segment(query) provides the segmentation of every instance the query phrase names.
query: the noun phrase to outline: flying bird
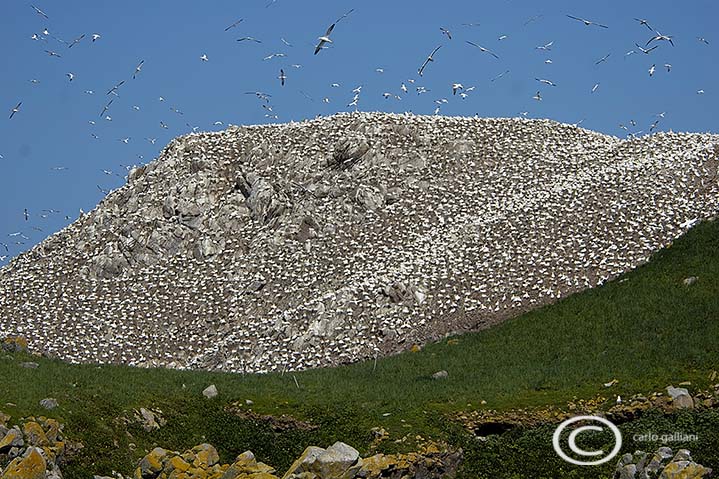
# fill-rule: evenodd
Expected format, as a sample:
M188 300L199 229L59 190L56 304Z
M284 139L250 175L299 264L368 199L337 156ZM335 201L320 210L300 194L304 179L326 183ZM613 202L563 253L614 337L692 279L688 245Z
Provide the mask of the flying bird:
M556 87L557 85L551 81L546 79L535 78L535 80L539 81L541 83L551 86Z
M529 19L525 21L523 25L526 26L531 23L534 22L543 17L543 15L536 15L529 18Z
M25 208L24 211L24 217L25 221L28 221L29 219L29 214L27 208Z
M49 19L49 17L41 10L37 7L31 4L30 6L34 9L36 13L40 15L46 19Z
M143 60L141 60L139 64L136 67L132 76L132 79L135 79L140 72L141 74L141 70L143 65L145 61Z
M278 77L278 78L281 82L281 86L284 86L285 84L286 76L283 69L280 69L280 74Z
M52 57L56 57L61 58L61 55L53 51L47 50L44 51L47 53L48 53L48 55Z
M248 37L243 37L236 40L236 41L240 42L245 41L252 41L258 43L262 43L261 40L259 40L253 37L247 36Z
M698 40L703 43L707 45L711 44L703 37L697 37Z
M637 46L641 52L645 54L649 54L650 52L658 47L658 45L656 45L648 49L646 49L639 45L635 43L635 46Z
M634 20L635 20L641 24L639 25L643 25L647 27L650 31L654 31L654 29L649 25L647 20L645 19L634 18Z
M337 23L346 17L354 11L354 9L351 9L332 24L329 27L324 35L318 38L319 42L316 47L314 53L316 56L319 52L323 47L326 43L333 43L329 37Z
M22 105L22 101L21 100L11 111L11 115L10 113L9 119L12 119L15 114L20 111L20 106Z
M612 53L609 53L606 55L596 62L595 61L595 65L599 65L601 63L605 62L611 54Z
M657 35L653 37L647 42L645 46L647 46L654 41L669 41L669 43L673 46L674 46L672 37L667 35L664 35L658 32L654 32L658 34Z
M433 62L434 60L433 56L434 56L437 51L443 46L441 45L440 45L435 48L425 60L423 64L421 66L418 71L419 76L423 75L424 68L425 69L429 62Z
M543 50L547 51L551 50L551 48L554 42L552 41L544 45L535 47L535 49L539 50Z
M652 77L655 72L655 64L654 64L649 68L648 72L650 77Z
M583 22L585 26L589 26L594 25L603 28L608 28L608 26L601 24L585 19L578 17L577 17L570 15L565 15L568 17L575 20Z
M505 70L505 71L496 76L489 81L493 82L497 80L502 77L508 73L509 73L509 70Z
M125 80L122 80L110 89L106 94L107 95L113 94L117 96L117 93L116 93L119 87L123 85L125 82Z
M537 91L535 96L532 98L538 101L540 101L542 100L541 93L540 91Z
M97 40L101 38L101 35L96 33L92 34L92 41L93 43Z
M66 73L67 78L68 77L70 82L72 82L74 78L75 74L71 72L67 72L69 73Z
M103 116L108 110L114 99L111 99L103 108L99 116L99 117L103 117Z
M497 59L500 57L493 52L488 49L470 41L465 42L475 47L480 49L481 52L488 53Z
M460 83L453 83L452 87L453 95L456 95L456 93L458 90L462 90L464 88L462 84Z
M596 83L593 87L591 91L591 93L593 93L598 89L600 84L598 83Z
M202 54L204 55L201 55L200 60L204 62L207 62L208 60L208 58L206 54Z
M230 25L226 28L224 30L225 32L230 30L231 29L235 27L245 19L239 19Z
M440 27L440 31L443 32L441 33L447 35L448 39L452 40L451 32L448 30L442 27Z
M68 48L72 48L75 44L79 43L86 35L84 34L82 34L71 42L68 46Z

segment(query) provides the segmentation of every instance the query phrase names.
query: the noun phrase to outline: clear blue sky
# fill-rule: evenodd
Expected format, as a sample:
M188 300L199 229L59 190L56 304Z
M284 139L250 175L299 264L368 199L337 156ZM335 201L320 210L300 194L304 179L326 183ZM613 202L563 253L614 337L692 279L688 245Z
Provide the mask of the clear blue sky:
M93 1L5 0L0 3L0 38L4 66L0 82L0 242L9 244L11 257L39 242L77 217L79 209L91 210L104 194L99 190L120 187L125 166L150 161L169 140L198 126L200 130L224 129L213 123L244 124L297 120L349 110L355 87L362 86L358 109L431 114L442 97L441 114L510 117L551 118L619 136L627 136L620 123L635 132L646 131L658 119L657 131L717 131L719 61L717 24L719 2L662 0L623 2L597 2L515 0L432 2L427 1L271 0L214 1L160 0ZM644 45L654 34L633 18L646 18L654 29L673 37L674 47L664 40L647 56L634 45ZM313 56L316 40L335 20L353 7L355 11L338 23L331 36L335 44ZM244 92L258 90L271 94L272 114L262 107L263 101ZM443 45L420 79L416 70L437 45ZM465 99L451 93L455 82L474 88ZM607 29L571 20L568 14L605 24ZM466 39L494 51L499 59L470 46ZM114 98L106 120L99 116L104 104ZM71 48L56 39L70 42L84 33L85 37ZM138 62L145 61L138 78L130 79ZM124 79L116 97L105 93ZM253 36L263 43L235 41L244 36ZM287 77L284 88L277 78L282 67ZM540 84L535 78L550 79L557 87ZM20 110L9 120L11 109L22 100ZM35 12L30 3L47 13L48 20ZM241 18L243 22L226 32L224 28ZM452 32L451 40L441 33L440 26ZM535 49L552 41L551 51ZM418 95L415 87L424 86L429 92ZM275 52L286 56L262 60ZM383 99L384 92L403 97ZM45 49L62 55L58 58L46 54ZM657 69L651 78L648 71L654 63ZM47 209L60 210L43 218ZM543 101L532 99L539 90ZM609 53L605 63L594 64ZM399 90L404 81L409 93ZM102 36L92 43L93 32Z

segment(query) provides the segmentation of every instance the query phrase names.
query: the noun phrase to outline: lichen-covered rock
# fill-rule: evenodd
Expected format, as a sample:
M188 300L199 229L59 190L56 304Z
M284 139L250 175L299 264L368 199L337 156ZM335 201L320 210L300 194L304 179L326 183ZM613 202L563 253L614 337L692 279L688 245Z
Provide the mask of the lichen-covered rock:
M4 436L0 441L0 452L4 452L13 447L20 447L24 445L23 434L21 430L16 426L7 432Z
M690 451L682 448L674 455L669 447L661 447L652 455L639 451L633 454L626 454L618 461L615 471L614 479L705 479L711 477L712 470L697 463L692 460Z
M34 447L28 447L25 453L22 457L15 458L5 469L0 476L0 479L45 479L47 464L40 450Z
M139 477L153 477L163 469L163 461L166 460L168 453L164 448L156 447L145 456L142 458L136 471L135 477L137 478L139 472Z
M325 452L325 449L315 446L308 446L299 458L294 462L283 476L282 479L292 479L302 473L309 472L313 464L320 455Z
M268 465L257 461L254 455L251 451L246 451L238 456L233 464L226 470L221 479L279 479L275 474L275 469Z
M216 449L210 444L205 443L194 447L189 451L183 454L183 458L189 462L194 466L198 468L207 468L215 465L219 460L219 455Z
M49 446L50 442L41 426L36 422L30 421L23 424L23 432L29 444L33 446Z
M4 338L1 345L3 351L12 352L28 352L28 343L27 339L23 336L9 336Z

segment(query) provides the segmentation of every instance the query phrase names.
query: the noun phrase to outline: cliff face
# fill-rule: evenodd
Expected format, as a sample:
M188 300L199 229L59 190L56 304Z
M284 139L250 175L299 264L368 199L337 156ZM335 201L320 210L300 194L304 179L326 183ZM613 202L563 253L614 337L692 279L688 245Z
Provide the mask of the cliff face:
M0 331L27 336L32 348L75 362L119 362L136 365L256 372L326 366L393 352L452 332L477 329L610 279L636 266L699 220L715 216L719 210L719 135L661 134L626 141L550 121L353 113L290 124L230 128L220 133L193 134L173 140L154 162L131 171L126 185L110 193L97 208L0 270Z

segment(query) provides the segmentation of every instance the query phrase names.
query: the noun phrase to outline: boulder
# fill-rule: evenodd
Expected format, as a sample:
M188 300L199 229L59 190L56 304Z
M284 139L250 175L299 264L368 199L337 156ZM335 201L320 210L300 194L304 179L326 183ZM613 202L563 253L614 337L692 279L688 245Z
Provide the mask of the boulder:
M325 452L325 449L315 446L309 446L304 451L302 455L293 463L285 474L281 479L294 479L302 473L310 471L310 469L318 457Z
M23 434L21 430L16 426L15 426L6 433L4 437L0 441L0 453L5 452L13 447L21 447L24 445Z
M275 469L268 465L257 461L254 455L251 451L246 451L239 455L222 476L221 479L279 479L274 475Z
M336 442L316 457L314 463L310 466L311 470L321 478L326 479L351 479L355 477L362 464L358 451L352 447L342 442Z
M652 456L639 450L633 454L625 454L618 462L615 469L614 479L702 479L711 477L712 470L693 461L689 451L685 449L679 450L674 456L671 449L667 447L660 447Z
M213 384L204 389L202 393L206 398L211 399L217 396L218 392L216 386Z
M58 403L56 399L52 398L45 398L40 401L40 405L44 408L50 410L55 409L58 405Z
M140 408L139 412L141 417L141 424L144 430L149 432L160 428L160 426L156 421L154 413L144 408Z
M672 386L667 387L667 392L672 399L672 406L677 409L690 409L694 407L694 402L691 396L686 388L676 388Z
M151 451L146 456L142 458L136 471L136 477L139 470L140 477L153 477L158 473L163 470L163 463L167 457L168 453L164 448L157 447Z
M33 447L28 447L24 455L20 457L13 459L0 476L0 479L45 479L47 465L40 449Z
M28 352L28 343L27 339L23 336L8 336L2 341L1 346L3 351L10 352Z

